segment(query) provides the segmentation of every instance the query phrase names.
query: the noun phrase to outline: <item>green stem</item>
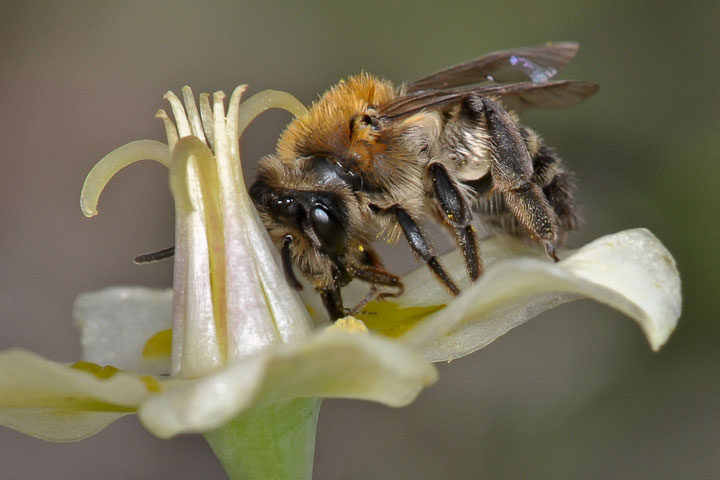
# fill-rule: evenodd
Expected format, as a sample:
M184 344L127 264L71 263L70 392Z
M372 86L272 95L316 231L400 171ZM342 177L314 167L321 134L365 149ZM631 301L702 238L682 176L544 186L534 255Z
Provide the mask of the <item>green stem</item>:
M242 414L221 428L205 434L207 440L232 480L310 480L312 476L316 429L321 400L316 398L302 398L279 404L254 408Z

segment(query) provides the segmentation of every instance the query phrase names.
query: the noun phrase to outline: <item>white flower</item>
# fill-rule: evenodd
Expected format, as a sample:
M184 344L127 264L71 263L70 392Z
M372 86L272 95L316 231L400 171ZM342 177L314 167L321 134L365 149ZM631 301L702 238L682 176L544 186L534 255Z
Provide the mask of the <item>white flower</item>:
M543 251L511 238L497 237L482 242L483 257L489 265L477 284L465 285L462 295L454 299L432 279L428 269L419 269L404 278L407 293L396 300L400 310L410 307L420 309L441 305L448 306L414 323L393 321L378 322L377 330L385 330L389 336L399 336L400 342L422 348L426 358L434 362L456 359L482 348L513 328L555 306L581 298L590 298L619 310L639 323L653 350L658 350L667 340L675 328L681 312L680 279L674 259L657 238L646 229L633 229L602 237L577 250L561 252L562 260L557 263L550 262ZM443 257L444 264L459 278L464 274L464 264L459 252L453 252Z
M211 108L208 95L201 95L199 114L189 88L184 89L186 113L176 96L168 94L178 128L161 112L168 134L168 145L148 140L133 142L111 153L96 166L86 182L82 209L92 215L102 187L117 170L139 159L152 158L170 167L170 183L176 202L176 244L174 292L124 287L83 295L76 303L74 318L82 332L84 362L70 368L17 349L0 353L0 424L50 440L70 442L93 434L115 419L136 411L144 425L159 437L216 429L253 406L268 405L305 397L363 398L399 407L412 401L422 388L436 381L436 370L427 362L453 359L471 353L543 311L573 299L589 297L620 310L638 322L655 350L667 340L680 316L680 279L671 255L649 231L638 229L604 237L574 252L563 252L560 263L551 263L541 251L502 236L483 242L482 251L488 268L481 279L453 300L423 267L405 278L406 294L390 302L368 304L369 315L362 316L372 333L349 333L347 328L317 329L293 290L287 288L274 251L245 191L238 150L241 131L258 111L278 105L302 116L304 108L286 94L265 92L240 105L241 87L234 92L225 116L222 93L215 93ZM461 257L455 252L442 259L458 279L465 276ZM305 288L310 311L322 312L316 295ZM361 284L351 284L343 294L348 298L365 293Z
M314 332L313 322L296 293L286 285L274 250L245 190L238 149L240 133L254 116L268 108L281 107L302 115L306 109L291 96L280 92L264 92L239 105L244 86L235 90L225 116L222 92L214 94L211 108L208 95L201 95L199 112L189 88L184 88L185 110L175 94L167 94L176 120L174 125L162 110L158 114L166 126L168 145L149 140L132 142L110 153L93 168L84 185L81 205L87 216L96 214L96 202L106 182L121 168L140 159L154 159L169 167L171 188L176 202L176 243L173 293L124 287L79 297L74 315L83 335L83 360L70 368L18 349L0 353L0 424L52 441L73 441L92 435L119 417L136 411L149 431L161 437L217 429L250 407L307 397L338 397L367 399L399 407L412 401L423 387L436 381L436 370L416 351L380 336L360 335L336 329ZM170 372L170 377L147 375ZM172 355L157 358L164 351Z

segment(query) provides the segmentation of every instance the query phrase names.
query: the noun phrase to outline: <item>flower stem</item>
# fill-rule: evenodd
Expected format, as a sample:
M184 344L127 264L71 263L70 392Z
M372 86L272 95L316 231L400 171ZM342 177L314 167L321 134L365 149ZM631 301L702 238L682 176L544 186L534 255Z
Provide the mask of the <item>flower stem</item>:
M321 400L316 398L300 398L284 403L254 408L242 414L221 428L205 434L207 440L232 480L290 479L310 480L312 476L316 429Z

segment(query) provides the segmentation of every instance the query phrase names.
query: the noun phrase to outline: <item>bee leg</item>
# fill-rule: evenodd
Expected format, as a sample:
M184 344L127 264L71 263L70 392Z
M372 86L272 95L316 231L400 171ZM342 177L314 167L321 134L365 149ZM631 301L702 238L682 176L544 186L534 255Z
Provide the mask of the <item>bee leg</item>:
M347 313L343 306L342 297L339 289L333 287L322 289L320 292L321 299L328 313L330 318L333 322L340 318L345 317Z
M554 243L549 241L543 241L547 253L549 257L551 257L554 261L555 262L559 262L560 260L556 253L556 249Z
M366 267L353 272L354 277L372 284L372 287L377 291L376 285L393 288L395 288L395 292L382 292L377 295L378 300L390 297L396 297L401 295L404 291L404 287L399 277L378 267Z
M431 270L442 283L447 287L451 294L455 295L459 295L459 290L455 284L440 264L433 249L428 243L422 232L417 224L404 209L397 205L391 208L401 227L410 246L421 259L428 264Z
M295 276L292 266L292 261L290 248L290 244L292 243L293 239L292 235L287 234L283 240L283 245L281 249L281 253L282 265L285 276L288 283L291 287L298 291L303 289L302 285Z
M352 310L353 314L360 312L365 305L374 299L383 300L384 298L400 296L404 291L404 287L399 277L385 270L385 268L377 254L369 248L364 247L360 256L349 270L353 278L357 278L371 284L370 290L364 299L357 304ZM379 292L378 286L393 288L396 291L386 292L388 291Z
M557 239L558 225L557 217L540 187L531 181L533 173L532 161L519 129L508 113L498 104L486 98L476 97L469 100L470 106L484 112L488 132L491 138L494 152L491 163L491 174L493 181L493 188L500 192L511 213L530 233L532 238L538 237L550 256L554 258L554 245Z
M483 266L480 260L476 234L471 224L472 220L471 210L450 178L444 166L439 163L432 163L429 168L435 194L439 203L441 215L446 224L454 229L457 243L463 254L468 275L474 282L483 273Z
M395 286L397 291L387 291L379 292L378 285L372 284L368 293L350 312L353 316L362 312L362 308L374 299L378 301L383 301L387 298L395 298L401 296L404 292L404 286L400 283Z
M352 310L351 308L351 314L354 315L361 313L361 309L374 298L378 291L377 285L371 285L369 292L366 295Z

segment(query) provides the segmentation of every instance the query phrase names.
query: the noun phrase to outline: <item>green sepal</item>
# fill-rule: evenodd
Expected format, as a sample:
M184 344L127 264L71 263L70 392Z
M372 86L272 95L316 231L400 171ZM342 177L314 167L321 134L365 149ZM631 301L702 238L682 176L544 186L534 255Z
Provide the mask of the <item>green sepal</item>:
M205 437L232 480L254 480L277 479L310 480L312 475L316 430L321 399L315 398L299 398L284 403L255 407L243 413L219 429L206 433Z

